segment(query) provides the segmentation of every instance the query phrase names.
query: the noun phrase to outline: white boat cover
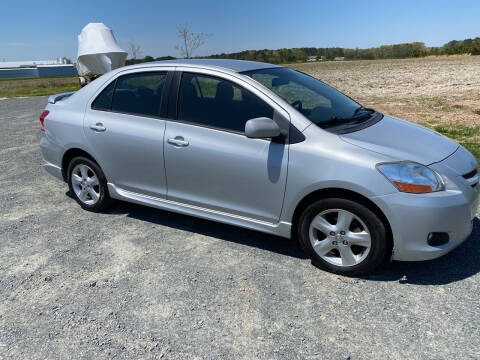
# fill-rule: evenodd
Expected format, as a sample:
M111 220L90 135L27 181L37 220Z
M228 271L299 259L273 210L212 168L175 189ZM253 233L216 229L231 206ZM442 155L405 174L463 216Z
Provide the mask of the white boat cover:
M83 28L81 33L78 37L78 49L77 68L79 75L100 75L125 65L125 61L128 53L120 48L111 30L102 23L89 23Z

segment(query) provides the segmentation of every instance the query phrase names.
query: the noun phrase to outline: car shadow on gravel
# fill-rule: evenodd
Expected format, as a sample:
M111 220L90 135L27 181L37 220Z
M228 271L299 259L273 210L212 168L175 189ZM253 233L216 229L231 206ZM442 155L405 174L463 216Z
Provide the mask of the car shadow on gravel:
M131 203L121 201L117 201L113 208L104 213L115 215L125 214L130 217L155 224L212 237L253 247L300 259L307 259L297 241L271 235L230 225L220 223ZM464 243L447 255L431 261L411 262L402 262L394 261L376 270L373 274L361 276L360 278L371 281L383 281L387 282L396 281L407 284L426 285L441 285L456 282L472 276L480 272L480 219L475 217L472 235ZM71 197L68 191L66 195Z
M292 240L251 230L207 220L148 207L119 201L106 213L111 214L126 214L130 217L156 224L182 230L236 243L254 247L273 252L283 255L301 259L307 258L301 249L298 243Z
M418 262L393 262L379 269L373 274L361 277L366 280L375 281L396 281L407 284L424 285L440 285L447 284L462 280L472 276L480 272L480 219L475 217L472 235L465 242L448 254L435 260Z

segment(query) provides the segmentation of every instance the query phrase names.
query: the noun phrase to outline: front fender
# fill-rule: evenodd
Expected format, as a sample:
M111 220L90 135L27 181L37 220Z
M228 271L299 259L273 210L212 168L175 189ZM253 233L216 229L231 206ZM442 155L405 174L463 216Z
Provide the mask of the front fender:
M308 195L316 191L328 189L339 189L351 191L367 198L389 194L398 191L376 168L377 163L391 161L389 157L352 145L341 140L339 136L326 132L315 126L311 126L304 131L306 140L297 144L291 144L289 150L288 176L281 221L292 222L293 216L298 205Z

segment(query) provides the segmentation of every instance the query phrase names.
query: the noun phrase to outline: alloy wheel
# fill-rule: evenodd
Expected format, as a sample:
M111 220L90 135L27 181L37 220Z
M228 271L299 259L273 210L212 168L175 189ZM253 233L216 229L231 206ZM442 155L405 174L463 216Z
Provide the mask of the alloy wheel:
M343 267L356 265L361 263L369 254L371 247L371 235L365 223L356 215L349 211L341 209L330 209L322 212L315 216L312 221L309 228L309 239L314 250L322 259L331 264Z
M100 185L99 180L97 175L90 167L85 164L77 164L73 169L71 175L71 180L73 189L76 195L81 202L89 206L94 205L99 201L100 197Z

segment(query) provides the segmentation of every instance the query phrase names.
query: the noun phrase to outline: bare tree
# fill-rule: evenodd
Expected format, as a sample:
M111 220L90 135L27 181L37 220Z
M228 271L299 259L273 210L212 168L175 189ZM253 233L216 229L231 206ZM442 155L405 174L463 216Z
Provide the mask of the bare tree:
M182 39L182 44L176 45L175 49L180 52L181 56L188 59L188 58L192 57L193 52L197 49L204 44L205 40L212 36L212 34L207 34L202 32L200 33L194 33L190 31L188 24L185 24L178 27L178 31L177 35Z
M137 58L141 53L141 47L139 44L132 40L129 44L128 47L129 53L131 54L132 58L136 60Z

